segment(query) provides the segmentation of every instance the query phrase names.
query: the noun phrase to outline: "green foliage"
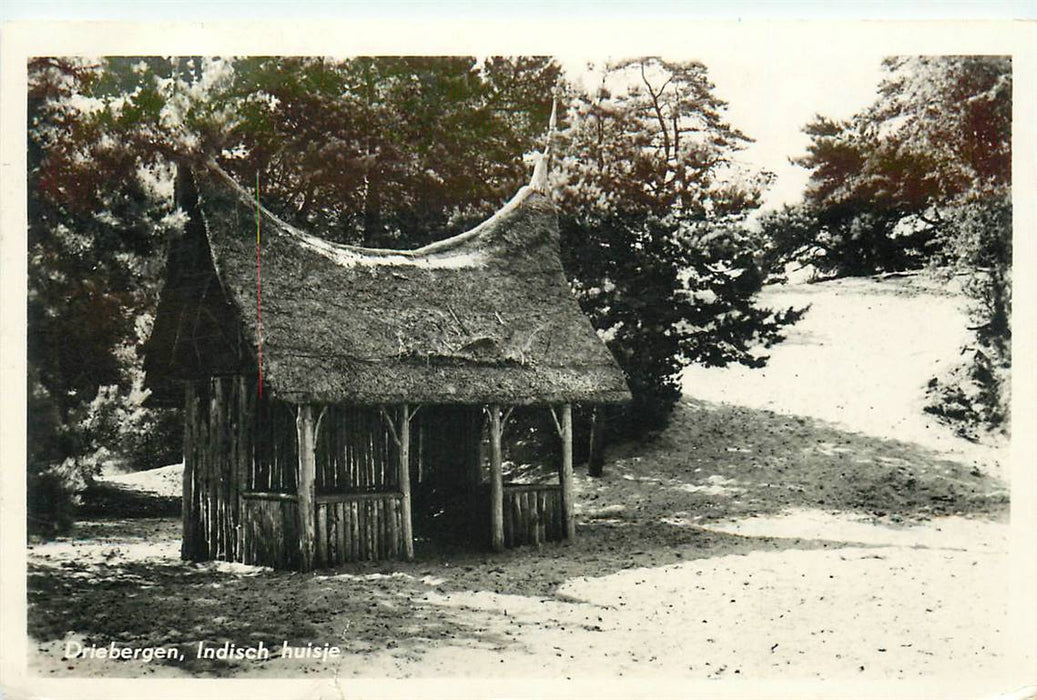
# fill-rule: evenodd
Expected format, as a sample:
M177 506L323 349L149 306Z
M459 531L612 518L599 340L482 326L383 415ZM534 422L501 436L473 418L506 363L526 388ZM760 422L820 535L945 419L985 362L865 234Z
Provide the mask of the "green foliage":
M944 250L952 269L970 270L964 289L970 300L969 316L972 321L973 340L962 350L962 362L945 376L935 378L930 382L926 410L950 421L960 435L976 440L983 430L998 429L1007 433L1010 418L1011 318L1012 295L1011 274L1012 207L1008 187L996 187L992 190L978 189L957 198L955 212L946 229Z
M842 123L819 116L804 129L811 140L806 156L796 162L812 171L803 204L774 214L763 222L771 243L771 264L793 260L814 265L821 273L866 274L882 271L916 269L948 251L948 235L963 195L1010 183L1011 68L1009 59L993 57L915 57L887 59L884 64L887 74L875 104Z
M110 385L100 387L94 399L80 407L73 420L79 443L83 446L83 465L97 464L99 455L107 461L119 461L139 470L155 468L180 461L182 449L182 426L178 412L171 409L149 408L144 405L149 393L143 387L143 373L135 369L131 387L126 388Z
M337 61L318 58L264 58L235 60L224 87L209 97L235 116L228 124L211 124L209 139L225 166L243 182L254 182L258 171L265 204L287 218L331 240L372 246L413 247L453 234L509 197L527 175L519 157L532 148L548 119L551 91L561 69L547 58L489 58L481 65L472 57L361 57Z
M77 482L67 473L54 466L38 472L30 472L27 476L27 533L31 536L49 538L68 533L72 527L77 499Z

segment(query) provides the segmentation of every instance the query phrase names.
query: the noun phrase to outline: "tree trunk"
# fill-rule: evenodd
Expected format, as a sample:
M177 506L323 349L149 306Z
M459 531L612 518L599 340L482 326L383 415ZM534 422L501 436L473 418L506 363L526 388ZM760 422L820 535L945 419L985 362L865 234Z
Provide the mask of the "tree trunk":
M198 515L194 503L195 496L194 487L194 474L196 466L195 447L196 411L195 382L187 382L185 386L184 435L184 470L182 480L182 535L181 558L185 560L195 560L197 556L196 528Z
M410 425L411 413L408 404L403 404L400 413L399 436L400 442L398 471L398 478L401 495L403 540L404 548L404 558L409 561L413 560L414 555L412 525L412 515L410 477Z

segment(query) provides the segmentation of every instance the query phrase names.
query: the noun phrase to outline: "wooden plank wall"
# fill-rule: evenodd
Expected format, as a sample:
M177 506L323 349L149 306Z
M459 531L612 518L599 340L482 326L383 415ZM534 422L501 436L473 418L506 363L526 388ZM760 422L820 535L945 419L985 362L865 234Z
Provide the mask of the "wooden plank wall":
M253 406L250 416L254 414L254 466L247 478L247 487L249 491L284 493L295 493L297 488L298 458L298 443L295 407L290 404L265 397L255 405L255 387L251 386Z
M238 561L248 564L267 566L277 569L295 569L299 568L298 529L298 505L296 496L255 492L244 494L242 501L242 527L244 544Z
M317 567L330 566L353 561L400 558L404 551L402 509L402 495L398 493L371 493L367 494L345 494L333 496L318 496L316 502L316 524L317 534L315 563Z
M297 483L298 467L298 442L293 405L266 398L258 400L254 380L235 375L193 382L185 393L185 485L183 557L195 561L220 559L294 570L300 566ZM329 406L319 429L316 450L316 566L331 566L347 561L393 558L403 553L403 529L397 464L398 450L376 409Z
M252 463L251 447L253 432L251 416L254 410L254 390L250 390L243 376L231 377L214 377L207 381L194 382L185 393L185 480L190 480L185 486L183 554L184 559L200 561L213 559L240 560L243 534L237 526L240 522L240 497Z
M505 484L503 498L504 534L504 546L508 548L531 544L538 545L544 542L561 540L565 538L565 525L560 486L556 484Z
M335 566L346 562L400 558L404 552L401 493L371 493L318 496L316 500L316 540L314 567ZM283 569L296 569L299 565L299 550L294 545L298 540L298 502L295 496L257 492L244 494L242 501L242 522L244 534L244 544L241 562Z
M332 405L326 408L317 437L316 450L316 492L320 495L350 493L395 491L399 488L397 470L398 450L377 408Z

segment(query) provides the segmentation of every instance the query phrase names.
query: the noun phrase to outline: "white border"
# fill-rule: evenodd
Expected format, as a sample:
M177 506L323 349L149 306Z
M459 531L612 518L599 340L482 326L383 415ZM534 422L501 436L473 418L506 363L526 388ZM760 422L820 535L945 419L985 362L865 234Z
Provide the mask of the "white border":
M765 697L983 697L995 690L1010 692L1037 678L1037 649L1035 497L1037 490L1033 400L1037 381L1034 288L1034 243L1037 170L1034 155L1037 90L1037 25L1029 22L983 21L704 21L685 18L549 19L516 13L506 18L434 20L413 16L309 22L159 23L10 23L0 33L0 233L0 381L6 409L0 422L0 504L3 512L0 653L3 690L12 697L129 698L155 694L213 698L322 696L405 697L571 696L644 697L703 695L720 698ZM25 375L25 60L32 55L253 54L419 54L686 55L693 59L739 52L765 59L770 52L812 52L818 60L863 51L891 54L1013 54L1014 79L1014 220L1015 228L1013 464L1013 637L1018 640L1018 676L1004 679L1002 687L933 681L887 684L707 682L674 681L663 678L562 683L443 679L416 681L314 679L277 681L240 679L176 681L27 678L24 664L26 645L24 497ZM242 2L239 16L252 15Z

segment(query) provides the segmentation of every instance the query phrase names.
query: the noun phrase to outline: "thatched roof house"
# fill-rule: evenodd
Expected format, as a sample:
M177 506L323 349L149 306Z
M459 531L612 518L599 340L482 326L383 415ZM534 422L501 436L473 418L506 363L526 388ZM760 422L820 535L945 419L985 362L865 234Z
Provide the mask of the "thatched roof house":
M489 513L493 548L572 535L571 466L571 402L617 402L630 397L624 376L573 298L560 261L556 211L542 187L543 160L533 181L487 221L466 233L411 251L373 249L330 243L280 221L212 161L181 168L176 195L189 218L183 235L170 249L166 281L146 353L147 380L157 402L186 401L184 557L225 558L298 567L411 552L410 478L438 481L484 502L484 441L490 443ZM565 446L559 486L542 489L509 489L501 483L501 435L508 405L550 406ZM409 448L414 405L426 407L417 422L418 455ZM360 535L363 528L383 533L370 542ZM373 498L370 513L355 507Z
M490 219L466 233L411 251L372 249L330 243L291 226L262 208L261 308L264 389L287 402L345 402L359 404L430 403L463 404L545 404L569 401L612 402L629 397L623 375L572 296L561 266L556 212L548 197L528 185ZM237 317L246 347L257 357L260 342L255 199L213 163L191 169L192 183L183 181L186 207L201 217L217 283L227 305L215 318ZM197 379L199 367L190 336L182 332L194 305L180 295L164 294L148 353L149 378ZM174 259L170 267L174 275L185 266Z

